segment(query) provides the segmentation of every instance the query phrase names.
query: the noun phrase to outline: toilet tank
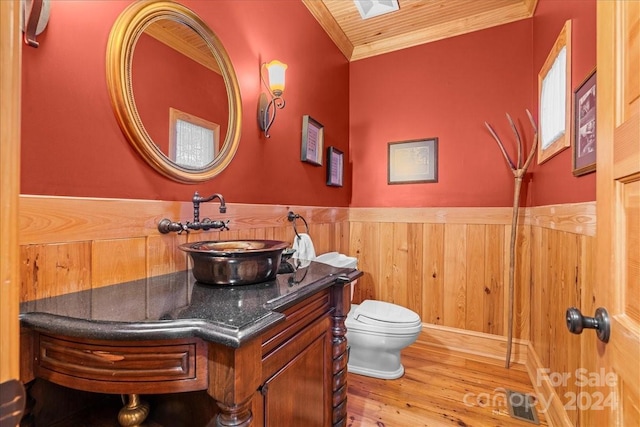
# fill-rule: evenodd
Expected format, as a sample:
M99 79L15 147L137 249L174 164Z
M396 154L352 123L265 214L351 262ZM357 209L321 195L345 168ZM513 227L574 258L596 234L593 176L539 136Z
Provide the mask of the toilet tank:
M317 256L313 261L324 263L335 267L344 268L357 268L357 258L347 256L343 254L336 252L330 252Z
M357 258L348 256L337 252L329 252L318 256L312 261L319 262L340 268L357 268ZM354 288L358 280L356 279L350 283L351 287L350 297L353 301Z

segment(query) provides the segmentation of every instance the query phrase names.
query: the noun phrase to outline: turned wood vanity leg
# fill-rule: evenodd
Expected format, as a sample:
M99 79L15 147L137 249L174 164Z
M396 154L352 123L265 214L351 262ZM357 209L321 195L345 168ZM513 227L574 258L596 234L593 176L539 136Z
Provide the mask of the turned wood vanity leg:
M119 412L118 416L118 420L121 426L126 427L133 427L140 426L145 420L149 412L149 404L140 400L140 396L137 394L127 394L129 400Z
M345 321L350 307L350 283L344 284L336 284L333 289L332 296L332 304L335 309L332 318L332 355L333 359L332 368L332 404L333 408L332 425L335 427L343 427L347 425L347 374L348 352Z
M261 383L262 371L262 363L261 338L257 337L248 342L244 343L238 348L234 348L221 344L209 343L208 355L209 361L209 382L208 393L215 401L221 412L208 426L225 427L249 427L253 420L253 415L251 410L253 397Z
M251 411L251 399L248 400L237 405L226 405L220 402L216 402L221 411L221 412L216 418L215 427L247 427L251 425L253 419L253 415Z

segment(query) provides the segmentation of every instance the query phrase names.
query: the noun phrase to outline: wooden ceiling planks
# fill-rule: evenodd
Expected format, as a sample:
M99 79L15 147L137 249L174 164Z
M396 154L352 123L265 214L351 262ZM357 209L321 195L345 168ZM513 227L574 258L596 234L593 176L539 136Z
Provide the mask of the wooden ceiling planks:
M402 49L531 17L538 0L399 0L400 10L387 14L364 20L360 16L353 1L337 0L302 0L313 15L347 58L352 61Z

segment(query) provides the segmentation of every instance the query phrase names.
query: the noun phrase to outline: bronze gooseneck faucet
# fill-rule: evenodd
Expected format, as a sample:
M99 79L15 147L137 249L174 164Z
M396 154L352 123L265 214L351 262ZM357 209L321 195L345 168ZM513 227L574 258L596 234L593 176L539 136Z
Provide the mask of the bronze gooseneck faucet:
M174 222L166 218L162 219L158 224L158 229L163 235L173 231L178 232L178 234L192 230L202 230L206 231L212 229L229 230L228 226L229 220L225 221L214 221L208 218L200 219L200 203L203 203L218 199L220 203L219 210L220 213L226 213L226 206L224 198L221 194L216 193L208 197L203 197L196 191L192 197L193 207L193 221L184 223L178 222Z

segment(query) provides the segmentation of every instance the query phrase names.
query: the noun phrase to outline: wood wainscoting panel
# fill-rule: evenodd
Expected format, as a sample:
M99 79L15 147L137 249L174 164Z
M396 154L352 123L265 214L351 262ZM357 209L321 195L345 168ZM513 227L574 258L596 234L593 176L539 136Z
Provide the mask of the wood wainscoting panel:
M47 245L43 244L21 246L20 255L21 301L26 301L55 296L91 289L91 242L82 241L78 242L51 244Z
M358 258L358 266L364 273L354 291L354 304L367 299L377 299L405 306L417 312L425 323L501 335L506 333L508 290L509 245L511 208L368 208L350 210L351 255ZM529 338L529 273L516 271L516 304L514 336L525 339ZM529 227L521 224L518 236L518 265L529 268ZM421 213L423 222L417 221Z
M406 306L417 312L426 323L506 336L508 323L510 242L512 208L349 208L351 244L349 254L358 258L358 266L364 273L355 290L354 303L369 299L378 299ZM533 339L544 363L548 362L551 335L561 339L560 326L554 324L554 332L542 325L550 325L549 318L562 319L567 301L577 304L576 269L585 270L593 260L592 254L584 254L584 240L593 238L595 219L595 202L567 204L522 209L518 228L515 265L514 338ZM545 257L535 256L545 249ZM562 307L552 307L558 300Z
M146 262L147 242L145 237L134 237L134 238L98 240L92 242L92 259L91 263L92 275L92 287L94 288L146 278Z
M592 289L591 285L595 279L595 202L578 204L531 208L531 219L530 246L530 294L531 354L535 354L535 359L530 355L530 373L535 386L539 381L538 392L551 403L549 419L552 425L578 425L580 416L570 399L579 395L583 391L577 377L579 367L584 367L585 351L596 352L594 336L590 334L573 335L567 330L565 316L567 307L578 307L585 316L594 316L593 296L585 293L585 289Z
M159 275L168 274L177 271L186 269L188 264L187 257L187 253L182 251L178 247L179 245L187 242L187 234L177 235L172 234L166 235L159 234L147 237L147 266L146 270L151 277Z
M189 267L190 258L177 247L182 243L207 240L250 239L272 239L292 243L295 236L293 225L286 216L290 210L306 219L308 230L301 218L295 221L298 233L310 233L317 254L334 251L348 254L350 241L347 208L235 204L227 203L227 213L219 214L217 202L201 204L201 217L229 221L229 230L200 232L160 234L156 226L161 219L168 218L174 221L192 221L193 207L191 201L181 202L21 195L20 200L20 218L21 302L51 296L184 270Z

